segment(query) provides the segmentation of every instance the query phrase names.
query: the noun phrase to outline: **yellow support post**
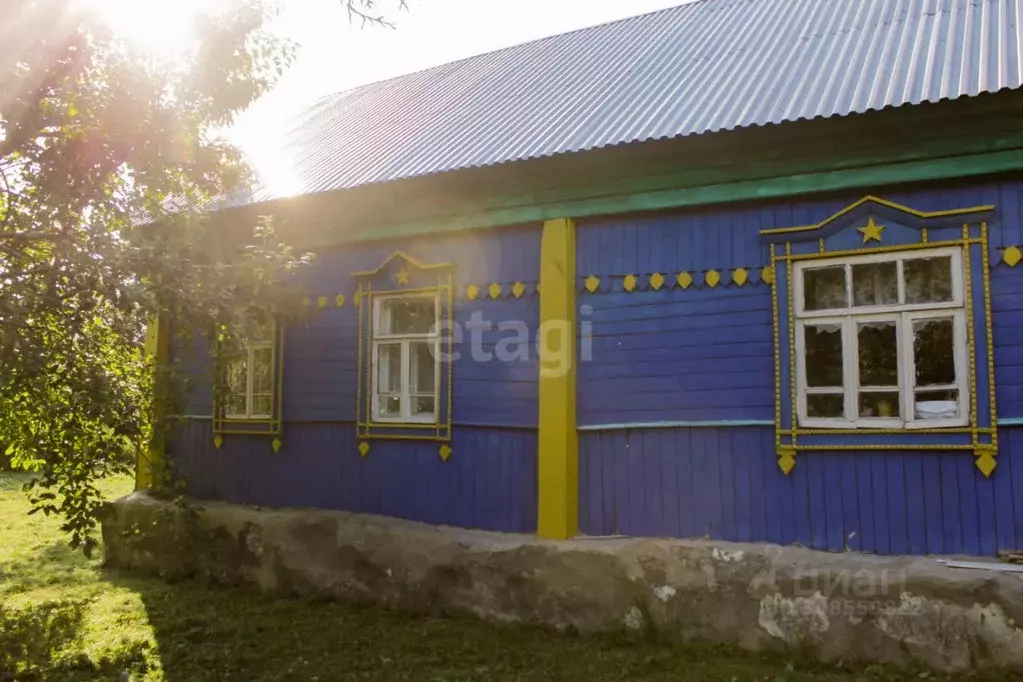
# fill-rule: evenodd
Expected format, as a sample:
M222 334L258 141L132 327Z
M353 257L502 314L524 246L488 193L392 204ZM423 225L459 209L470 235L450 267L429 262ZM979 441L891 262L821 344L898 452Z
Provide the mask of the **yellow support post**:
M165 464L165 441L163 432L166 409L163 403L161 386L157 385L162 381L158 368L166 366L169 361L170 347L170 319L166 313L160 313L147 324L146 341L146 356L151 360L155 374L154 378L153 433L146 453L140 453L137 460L135 490L151 489L162 474L162 470Z
M540 354L538 460L538 535L543 538L564 539L576 536L578 529L578 440L576 426L576 388L577 382L576 345L575 226L570 218L545 221L542 232L540 278L540 327L538 337L538 347Z

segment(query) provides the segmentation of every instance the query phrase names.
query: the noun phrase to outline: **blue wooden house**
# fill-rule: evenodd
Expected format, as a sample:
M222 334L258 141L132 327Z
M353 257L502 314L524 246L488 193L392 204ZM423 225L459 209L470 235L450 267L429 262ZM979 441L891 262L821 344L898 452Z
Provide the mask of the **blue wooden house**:
M521 45L330 96L308 111L286 142L288 188L267 184L215 219L243 224L259 214L277 214L294 246L318 254L303 278L305 321L274 325L226 370L227 393L213 400L211 363L193 362L198 381L165 452L196 498L256 505L336 509L553 538L614 534L768 542L881 553L989 555L1023 546L1023 266L1023 50L1020 33L1022 0L706 0ZM174 326L163 321L153 338L170 339Z

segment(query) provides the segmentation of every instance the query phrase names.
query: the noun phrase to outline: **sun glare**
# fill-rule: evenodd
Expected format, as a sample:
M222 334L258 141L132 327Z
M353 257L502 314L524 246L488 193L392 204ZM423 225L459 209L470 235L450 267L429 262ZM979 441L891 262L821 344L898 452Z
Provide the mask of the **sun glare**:
M97 14L108 27L122 38L157 53L168 54L182 48L191 38L196 22L217 4L216 0L84 0L88 7Z

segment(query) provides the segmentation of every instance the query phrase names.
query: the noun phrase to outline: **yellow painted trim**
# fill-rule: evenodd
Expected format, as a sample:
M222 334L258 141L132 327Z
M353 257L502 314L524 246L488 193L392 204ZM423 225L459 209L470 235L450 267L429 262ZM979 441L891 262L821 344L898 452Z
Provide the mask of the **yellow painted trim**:
M387 428L417 430L434 430L442 422L438 421L412 423L408 422L382 422L378 421L358 422L357 426L368 428Z
M760 235L770 235L796 233L820 230L863 205L867 203L876 203L922 219L931 219L988 212L994 209L994 205L972 207L932 212L923 212L883 199L874 196L868 195L822 221L816 224L794 227L765 229L760 231Z
M870 255L906 251L936 249L943 247L962 247L964 243L979 244L980 239L971 239L966 242L960 239L925 243L914 243L866 248L851 249L824 253L788 254L779 258L792 261L811 260L824 258L829 259L849 256Z
M785 245L786 265L786 277L788 296L787 318L788 322L789 350L790 398L790 424L794 430L798 424L798 413L797 384L795 364L797 360L796 352L795 319L795 296L793 282L793 277L795 266L791 258L791 243L787 241ZM793 432L789 438L789 449L791 453L787 459L785 452L781 453L781 458L779 463L788 476L795 463L794 458L795 454L798 450L797 445L798 436Z
M780 306L779 293L776 281L772 276L769 283L771 285L773 329L775 396L775 410L774 414L775 434L775 448L776 454L780 459L783 455L781 438L782 434L781 411L781 379L780 350L778 340L780 336L779 307ZM770 271L774 272L776 265L776 244L770 244ZM786 470L779 460L779 465L786 474L791 471L791 467Z
M372 320L374 299L380 296L426 294L435 296L442 305L446 304L446 326L441 332L442 355L450 356L453 348L454 306L454 285L452 269L445 264L446 271L435 268L436 276L435 286L381 290L373 290L371 280L362 279L358 284L357 296L367 304L360 309L357 334L357 404L356 435L359 440L415 440L427 442L448 442L452 439L453 407L453 362L447 362L447 381L442 383L439 406L446 404L446 415L441 414L436 421L417 423L397 423L374 421L372 417ZM394 429L405 433L393 433Z
M993 332L990 278L990 266L988 242L988 223L982 222L981 227L983 285L984 289L984 307L987 350L987 358L989 393L989 405L991 440L991 451L986 454L980 454L976 463L986 477L990 477L995 467L998 448L998 443L995 374L993 344Z
M150 489L155 488L165 472L166 462L166 442L164 436L166 409L162 396L163 392L162 379L158 368L167 366L170 360L170 316L165 312L160 312L147 324L145 352L154 370L153 380L154 400L152 409L153 431L145 453L139 453L136 464L135 490Z
M378 274L388 266L395 258L400 258L414 267L420 270L433 270L452 267L452 263L424 264L401 250L397 250L386 258L378 267L372 270L353 272L351 276L358 277L371 277Z
M266 431L262 430L228 430L218 429L215 433L215 439L217 436L232 435L257 436L261 437L278 436L283 435L281 430Z
M861 445L857 444L826 444L794 445L790 448L797 451L970 451L974 451L975 445L968 443L963 444L916 444L912 445L892 444Z
M884 429L864 428L858 429L800 428L781 431L785 435L813 436L830 435L906 435L907 433L918 434L945 435L952 434L990 433L992 429L988 428L974 428L968 426L964 427L931 428L917 429Z
M786 318L788 322L790 389L792 416L791 428L785 429L781 424L782 377L780 371L780 316L781 301L775 284L773 309L775 360L775 444L779 466L787 476L794 466L797 453L805 451L973 451L977 467L985 477L991 476L996 466L997 446L997 421L990 283L990 268L987 223L980 223L980 237L970 237L969 223L963 225L960 239L929 243L924 231L920 243L895 245L827 253L791 254L791 242L785 242L785 255L778 255L771 244L771 269L776 268L776 261L785 261L789 296ZM796 400L794 292L792 278L795 261L939 248L956 247L961 249L963 257L964 302L967 321L967 351L969 358L970 406L970 425L963 427L916 429L824 429L799 427ZM989 387L989 426L979 426L980 416L977 401L977 346L975 321L972 249L978 245L981 251L984 321L987 332L986 357ZM971 442L962 444L920 444L916 443L872 444L797 444L798 436L885 435L909 435L913 434L959 434L971 436ZM988 211L994 207L981 207L974 209L962 209L963 212ZM942 215L952 215L960 212L943 212ZM982 442L982 438L992 442Z
M437 436L430 434L421 435L419 434L384 434L373 432L375 433L361 433L357 434L358 440L402 440L426 442L451 442L451 435L443 436Z
M977 394L977 378L975 348L975 324L973 304L972 270L969 226L964 224L962 228L962 241L963 275L965 290L964 300L966 313L967 350L969 365L970 416L969 421L971 428L972 442L975 451L979 442L978 434L976 429L978 416L976 392Z
M547 368L542 354L539 371L538 486L538 533L542 538L563 539L575 536L578 531L578 437L576 429L576 396L577 376L575 335L576 323L575 223L569 219L557 219L544 222L542 235L540 271L541 275L540 314L540 328L561 328L564 333L558 336L559 372ZM553 348L545 348L543 353L554 352Z

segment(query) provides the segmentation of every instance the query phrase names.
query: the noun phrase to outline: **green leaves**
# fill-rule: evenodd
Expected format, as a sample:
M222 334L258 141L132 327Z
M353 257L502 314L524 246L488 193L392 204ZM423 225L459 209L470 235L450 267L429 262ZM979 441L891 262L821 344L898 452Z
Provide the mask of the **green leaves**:
M268 12L260 0L233 0L203 25L196 42L179 64L159 63L115 38L77 9L75 0L17 0L0 32L0 280L0 439L15 466L36 472L28 492L34 511L60 515L73 546L91 552L102 499L93 483L102 476L130 472L153 438L165 437L166 423L155 419L157 405L172 410L184 388L172 369L152 367L144 352L145 323L159 312L171 313L177 332L209 335L215 324L254 306L274 308L288 292L285 281L304 261L276 240L269 220L215 227L201 209L237 189L248 177L237 151L210 135L273 84L279 69L290 62L293 46L262 31Z

